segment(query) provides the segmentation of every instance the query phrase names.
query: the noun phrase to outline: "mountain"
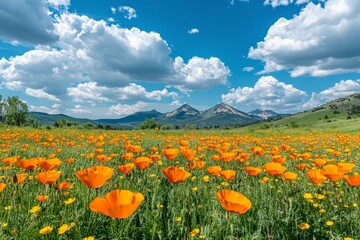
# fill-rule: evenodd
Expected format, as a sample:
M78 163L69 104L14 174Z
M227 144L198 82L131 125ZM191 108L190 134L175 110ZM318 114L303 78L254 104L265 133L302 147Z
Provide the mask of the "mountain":
M254 118L257 118L265 120L268 119L280 117L286 116L289 114L280 114L275 112L271 110L263 110L257 109L247 113Z
M76 118L72 117L62 114L50 114L39 112L30 112L29 115L38 120L42 124L48 125L52 125L57 121L61 119L64 119L68 121L76 122L81 123L81 124L90 122L91 123L95 123L95 121L93 120L88 119L84 118Z
M249 115L232 107L229 105L224 103L220 103L211 108L200 113L197 120L193 121L193 124L200 127L211 126L240 125L245 124L256 121L258 121Z
M117 119L101 119L95 120L98 122L111 124L124 123L142 122L146 119L156 118L154 119L156 119L160 117L165 114L159 112L154 109L150 111L145 111L137 112L123 118Z
M197 116L201 112L199 111L187 104L185 104L181 106L173 111L166 113L165 116L166 118L179 119L185 119L191 117Z

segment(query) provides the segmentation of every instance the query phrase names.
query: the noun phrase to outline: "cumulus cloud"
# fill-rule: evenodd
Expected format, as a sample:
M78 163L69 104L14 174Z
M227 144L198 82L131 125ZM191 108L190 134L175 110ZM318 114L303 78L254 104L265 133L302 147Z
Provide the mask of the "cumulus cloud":
M148 105L147 103L140 101L136 103L131 105L132 104L122 104L120 103L116 105L112 105L109 109L109 111L108 115L113 116L126 116L142 110Z
M119 11L124 13L124 18L131 20L133 18L137 18L136 10L135 9L128 6L120 6L118 9Z
M103 20L98 21L85 16L68 13L64 13L56 17L54 32L60 37L55 47L39 46L21 55L7 59L0 59L0 80L5 88L20 91L28 89L41 89L46 86L47 93L61 99L68 94L68 86L76 86L81 83L88 82L95 82L98 86L110 88L127 86L134 81L158 82L184 90L202 89L212 87L221 84L226 84L230 71L220 59L214 57L207 59L193 56L186 65L181 57L173 59L170 56L171 51L166 41L162 39L159 33L142 31L137 28L128 29L113 25L109 25ZM99 97L99 100L106 100Z
M54 30L51 16L48 15L48 10L47 3L43 0L34 0L30 1L24 0L13 0L9 1L0 1L0 20L1 24L0 29L0 38L8 42L15 44L23 43L32 44L47 44L54 43L58 38ZM60 4L59 0L52 0L49 4Z
M156 90L148 92L144 87L133 83L129 84L128 86L112 88L102 86L98 86L96 82L87 82L76 85L76 87L68 88L68 95L76 102L86 102L94 105L100 102L115 102L120 100L123 101L131 101L150 100L154 100L159 101L165 97L171 97L174 101L179 99L178 93L174 92L170 92L165 88L162 90Z
M291 76L295 77L307 74L314 76L322 76L350 72L360 72L360 66L360 33L359 29L360 23L360 1L354 0L329 0L322 4L315 4L311 2L304 7L299 14L290 19L281 18L270 27L264 41L258 42L256 47L251 47L248 56L253 59L262 60L265 64L264 70L259 73L266 73L283 70L290 70Z
M52 101L59 101L61 100L53 95L47 93L42 89L35 89L27 88L25 92L26 92L27 95L38 98L43 99L51 100Z
M197 28L193 28L189 30L188 33L192 35L193 34L199 33L199 30Z
M111 7L111 10L112 14L116 14L117 8L113 7Z
M264 5L271 5L272 7L285 6L289 5L290 4L294 3L298 5L303 4L310 2L310 0L295 0L297 1L293 0L265 0L264 3ZM319 0L322 1L324 0Z
M215 57L211 57L210 59L205 59L198 57L194 57L189 60L188 63L184 63L184 60L180 57L176 57L174 63L174 68L179 78L172 83L181 89L186 91L187 90L200 89L209 88L213 87L217 85L223 85L227 84L227 79L230 75L230 71L220 59Z
M308 102L304 104L304 108L307 109L312 108L333 100L351 95L360 92L360 80L343 80L338 83L337 83L332 87L322 91L318 93L313 92L311 98Z
M229 93L222 95L222 101L231 104L244 104L249 105L254 107L259 107L263 109L270 109L279 111L284 112L293 112L301 109L301 105L306 101L307 93L294 87L290 84L278 81L278 80L271 76L262 76L256 83L253 87L246 87L234 89L234 88L229 91Z

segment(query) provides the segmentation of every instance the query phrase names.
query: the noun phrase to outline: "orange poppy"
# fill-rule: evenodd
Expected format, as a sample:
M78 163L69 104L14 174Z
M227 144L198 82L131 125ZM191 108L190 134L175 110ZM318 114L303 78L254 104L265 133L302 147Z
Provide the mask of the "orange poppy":
M5 188L5 187L8 185L4 183L0 183L0 192L2 192Z
M37 198L36 199L41 202L43 202L49 197L46 195L39 195L35 197Z
M235 175L236 175L236 171L232 170L221 170L223 171L219 171L221 172L219 173L222 178L226 180L230 180L234 179Z
M225 162L229 162L233 160L234 160L235 156L235 153L233 152L222 152L220 155L220 160L224 161Z
M162 152L163 155L170 160L172 160L176 158L179 152L179 149L171 148L167 148L169 149L163 149Z
M326 178L323 174L322 176L321 170L317 169L310 169L306 171L306 173L307 175L314 184L319 184L325 181L326 179Z
M107 155L101 154L102 155L97 155L96 158L99 162L107 162L111 160L112 158L112 157Z
M242 194L232 190L222 190L215 195L225 210L232 212L239 213L237 214L242 214L246 213L249 209L251 209L252 205L250 200Z
M36 158L31 158L33 159L25 160L27 159L19 160L15 163L15 164L22 168L22 169L27 170L31 170L35 169L38 165L39 160Z
M68 164L72 164L73 163L75 159L73 158L69 158L64 161L68 163Z
M60 159L56 158L51 158L53 159L44 160L39 162L38 166L44 170L46 171L51 170L61 165L61 163L62 163Z
M327 163L327 159L316 158L312 163L316 166L320 167L323 166Z
M265 153L264 149L260 147L256 146L253 146L251 149L254 155L258 155L263 156Z
M263 166L263 167L269 175L274 176L279 176L283 174L285 172L286 168L287 167L280 165L282 164L271 162L268 163Z
M338 166L339 173L340 172L344 174L347 174L351 172L355 167L355 164L351 163L336 163L336 166Z
M128 190L113 190L105 195L105 198L97 197L90 203L89 207L91 211L98 212L110 217L115 218L127 218L133 214L136 210L142 201L144 201L144 195L138 192L132 192Z
M354 175L352 176L344 176L345 181L351 186L356 187L354 186L359 186L360 184L360 175Z
M84 169L76 172L75 174L83 183L85 185L90 188L99 188L103 185L104 185L107 180L111 178L113 173L113 169L105 166L95 166L93 167Z
M29 174L23 173L21 174L17 174L14 176L15 177L11 179L13 182L19 184L25 181L28 175Z
M245 170L250 176L255 176L259 175L262 171L260 168L254 167L245 167L244 171Z
M184 157L189 161L191 161L194 157L196 153L196 150L191 149L186 147L180 147L181 152Z
M344 174L340 171L339 172L339 168L335 165L331 164L327 165L325 165L321 171L322 175L323 175L332 181L337 181L342 178Z
M135 153L140 152L142 148L140 147L142 146L134 145L130 145L128 148L129 151L133 153Z
M221 173L219 172L223 169L219 166L211 166L207 168L207 172L210 174L214 176L217 176Z
M251 155L250 153L240 153L240 155L235 159L238 160L240 162L242 162L248 160Z
M184 181L191 175L190 172L187 171L182 167L169 166L169 167L162 169L162 172L171 183L176 183Z
M130 152L129 153L125 153L125 154L121 156L121 158L127 161L132 160L134 156L134 154Z
M299 164L295 165L295 168L301 171L302 170L306 169L309 165L304 163L303 164Z
M146 157L139 157L134 160L134 162L135 166L140 169L143 170L144 170L149 167L149 166L152 161L150 158Z
M126 163L128 164L124 164L120 165L117 167L119 171L123 173L124 174L128 174L133 168L135 164L133 163Z
M35 178L40 182L44 184L51 184L55 182L60 177L61 173L61 171L52 170L50 171L40 172L35 175Z
M72 185L68 182L64 181L66 182L60 182L60 184L54 187L57 189L60 190L65 190L72 187Z
M183 147L188 145L189 143L189 141L185 140L180 140L179 142L182 147L183 145Z
M271 161L273 162L282 164L286 162L286 158L280 155L274 155L273 157L272 155Z
M294 181L297 177L298 175L295 173L289 171L284 173L283 174L283 178L287 181Z

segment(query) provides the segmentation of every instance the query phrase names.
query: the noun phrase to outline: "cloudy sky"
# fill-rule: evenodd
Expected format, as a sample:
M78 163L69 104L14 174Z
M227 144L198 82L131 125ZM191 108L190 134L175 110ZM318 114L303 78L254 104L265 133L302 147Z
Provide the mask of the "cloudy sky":
M28 103L31 111L40 111L50 113L64 113L72 116L92 118L119 118L137 111L156 109L161 112L168 112L186 102L201 111L221 102L225 102L246 113L257 108L269 109L282 113L291 113L304 110L333 99L360 91L360 0L185 0L90 0L13 0L0 2L0 94L4 97L16 95Z

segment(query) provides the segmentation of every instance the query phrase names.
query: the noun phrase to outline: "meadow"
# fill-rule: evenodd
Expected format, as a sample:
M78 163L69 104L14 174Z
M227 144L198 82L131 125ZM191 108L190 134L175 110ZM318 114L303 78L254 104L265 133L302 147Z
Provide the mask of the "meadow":
M360 199L359 195L360 175L360 132L333 132L329 130L318 131L309 129L255 130L240 130L118 131L58 129L0 128L0 239L220 239L360 239Z

